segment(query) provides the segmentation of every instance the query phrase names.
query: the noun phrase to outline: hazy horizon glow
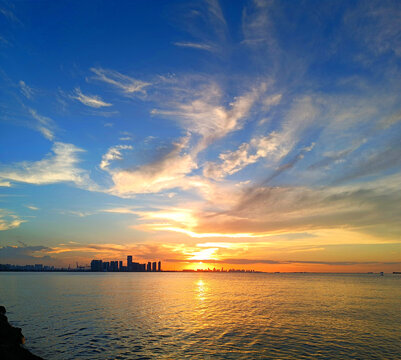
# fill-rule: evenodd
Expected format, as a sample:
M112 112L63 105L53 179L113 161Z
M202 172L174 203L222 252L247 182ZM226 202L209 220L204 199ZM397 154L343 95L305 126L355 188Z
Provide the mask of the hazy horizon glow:
M401 4L397 1L316 2L250 1L89 2L0 2L0 213L0 263L61 265L89 263L91 259L126 260L127 254L140 262L161 260L164 269L239 268L269 271L304 271L353 272L401 270L401 23Z

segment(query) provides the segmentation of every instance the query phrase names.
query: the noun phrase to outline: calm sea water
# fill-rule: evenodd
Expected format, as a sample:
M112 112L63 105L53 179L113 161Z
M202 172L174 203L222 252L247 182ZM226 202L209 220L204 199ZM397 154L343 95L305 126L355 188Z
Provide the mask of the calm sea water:
M401 359L401 276L368 274L355 275L321 274L140 273L87 273L0 273L0 302L6 306L10 322L22 328L30 350L46 359L313 359Z

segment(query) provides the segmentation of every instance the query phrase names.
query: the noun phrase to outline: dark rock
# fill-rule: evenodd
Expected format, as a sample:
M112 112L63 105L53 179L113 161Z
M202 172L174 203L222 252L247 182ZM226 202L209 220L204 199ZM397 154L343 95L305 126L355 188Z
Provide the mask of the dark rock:
M25 341L25 339L20 328L14 327L8 322L6 315L6 310L4 306L0 306L0 359L5 360L43 360L43 359L33 354L28 350L22 346Z

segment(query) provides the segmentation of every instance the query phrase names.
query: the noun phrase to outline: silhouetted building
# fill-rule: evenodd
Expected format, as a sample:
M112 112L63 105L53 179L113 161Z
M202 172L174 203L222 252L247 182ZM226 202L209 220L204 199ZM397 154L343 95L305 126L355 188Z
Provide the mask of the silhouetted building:
M161 261L159 261L158 264L158 270L156 270L160 272L161 270Z
M103 271L104 271L108 272L110 269L110 263L108 262L103 262Z
M150 272L151 270L151 262L148 262L147 265L147 271Z
M155 272L156 270L156 262L153 262L152 265L152 271Z
M118 261L112 261L111 260L110 265L109 271L117 272L118 270Z
M41 264L35 264L34 268L36 272L37 271L42 271L43 269L43 265Z
M103 271L103 264L102 260L92 260L91 263L91 271L95 271L99 272Z
M133 269L132 256L127 256L127 271L133 271Z
M123 261L119 261L118 271L119 269L119 271L123 271Z

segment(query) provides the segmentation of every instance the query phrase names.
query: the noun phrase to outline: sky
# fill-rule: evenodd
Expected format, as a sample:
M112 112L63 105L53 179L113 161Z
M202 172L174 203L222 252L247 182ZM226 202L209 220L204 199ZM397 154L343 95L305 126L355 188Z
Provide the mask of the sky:
M59 1L0 1L0 263L70 266L89 264L91 259L123 260L130 254L136 262L161 261L163 269L229 268L274 271L360 272L401 271L401 2L397 1L216 1Z

